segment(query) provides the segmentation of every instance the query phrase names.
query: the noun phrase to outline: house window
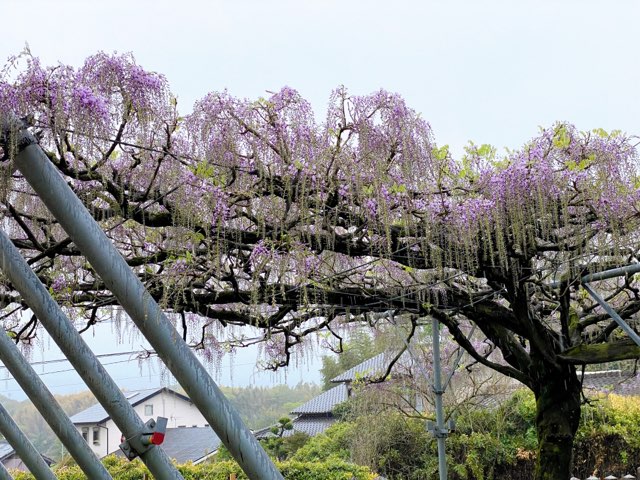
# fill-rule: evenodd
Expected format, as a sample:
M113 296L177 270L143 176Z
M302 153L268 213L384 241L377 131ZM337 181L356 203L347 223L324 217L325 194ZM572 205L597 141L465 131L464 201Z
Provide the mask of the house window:
M89 428L87 427L83 427L81 430L83 439L88 442Z
M96 445L100 445L100 428L98 427L94 427L93 430L93 444Z
M153 415L153 406L152 404L148 404L144 406L144 413L146 416L150 416Z

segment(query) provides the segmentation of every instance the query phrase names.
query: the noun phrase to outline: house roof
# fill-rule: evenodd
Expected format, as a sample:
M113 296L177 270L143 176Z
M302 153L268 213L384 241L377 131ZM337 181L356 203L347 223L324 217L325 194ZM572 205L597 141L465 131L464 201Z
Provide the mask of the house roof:
M109 419L110 416L101 404L98 403L70 417L73 424L92 424L101 423ZM168 392L189 402L189 398L171 389L164 387L157 387L159 388L127 391L123 392L130 404L134 407L148 399L157 395L163 392Z
M301 415L301 416L293 420L293 431L303 432L310 436L314 436L322 433L337 421L336 417L323 415L324 416L310 415Z
M318 415L310 414L304 414L292 420L293 428L294 429L283 432L283 436L287 437L292 435L296 432L302 432L312 436L322 433L337 421L335 417L325 414ZM271 431L271 427L266 427L254 432L254 436L258 439L274 437L274 435Z
M348 387L344 384L340 384L330 389L315 397L293 410L291 413L296 414L309 414L330 413L336 405L345 401L348 399Z
M218 450L221 444L221 440L210 427L188 427L184 428L167 428L164 440L161 446L169 458L173 459L179 464L183 464L187 462L199 463ZM118 456L123 456L122 451L118 450L114 453Z
M613 370L607 371L585 372L583 382L583 388L598 391L630 396L635 395L640 395L640 383L635 381L635 376L631 371Z
M383 375L386 371L390 363L397 354L394 352L383 352L355 366L341 374L331 380L332 383L353 382L359 379L367 378L368 379L377 377Z
M2 441L1 443L0 441L0 462L4 460L15 452L14 448L7 442Z
M218 450L221 444L221 440L210 427L191 427L187 428L168 428L162 446L169 458L174 459L180 464L190 461L196 464L203 460L208 456Z
M4 441L0 441L0 462L2 462L13 455L16 454L15 450L8 442ZM52 459L46 456L41 454L42 457L49 466L55 462Z

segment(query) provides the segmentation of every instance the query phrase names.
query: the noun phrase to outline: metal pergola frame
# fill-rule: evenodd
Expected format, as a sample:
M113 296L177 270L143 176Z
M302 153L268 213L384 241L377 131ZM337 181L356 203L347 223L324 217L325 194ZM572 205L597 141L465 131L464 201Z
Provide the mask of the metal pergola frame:
M88 211L59 174L26 126L18 118L0 118L0 141L18 147L13 166L18 169L110 290L222 441L250 479L279 480L283 477L206 370ZM149 428L135 412L123 394L8 237L0 230L0 269L32 310L126 438L127 446L140 456L156 479L163 480L178 480L183 478L161 447L147 445L142 441ZM111 479L111 477L10 338L0 333L0 358L88 477L92 479ZM0 430L37 479L49 480L55 478L38 453L0 405ZM11 478L5 469L0 467L0 479Z

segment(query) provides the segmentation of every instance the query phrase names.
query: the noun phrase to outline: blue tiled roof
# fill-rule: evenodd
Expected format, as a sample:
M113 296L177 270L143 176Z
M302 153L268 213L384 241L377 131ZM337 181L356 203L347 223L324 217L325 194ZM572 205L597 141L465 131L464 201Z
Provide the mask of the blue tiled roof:
M309 414L330 413L336 405L345 401L348 399L348 389L345 384L341 384L313 398L307 402L293 410L291 413L298 414Z
M70 417L73 424L88 424L101 423L110 418L110 416L99 402L91 407ZM165 387L159 387L150 389L123 392L125 396L131 405L135 406L148 399L164 391L172 393L188 401L190 400L185 396Z

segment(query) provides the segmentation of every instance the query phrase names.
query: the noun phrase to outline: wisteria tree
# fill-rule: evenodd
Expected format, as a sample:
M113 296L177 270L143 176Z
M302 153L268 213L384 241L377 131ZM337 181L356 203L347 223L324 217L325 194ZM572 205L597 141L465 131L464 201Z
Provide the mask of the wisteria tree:
M492 147L470 145L462 159L453 159L446 147L436 146L430 126L397 95L381 91L368 96L352 96L342 87L331 93L326 119L317 122L308 103L290 87L255 101L237 99L225 92L208 94L189 115L181 117L163 76L144 71L131 57L97 54L77 70L67 66L43 67L36 58L22 55L5 68L0 86L0 114L18 114L32 126L49 158L93 214L156 299L160 301L195 348L213 357L221 337L248 344L241 326L258 328L274 367L286 365L314 331L330 332L329 341L337 348L345 325L377 321L376 311L406 314L414 323L430 315L437 317L475 360L523 383L537 395L539 449L537 479L570 478L572 442L580 419L581 391L580 370L584 365L640 357L640 350L623 339L615 324L585 294L577 281L584 273L635 262L640 201L638 155L630 139L618 132L578 132L571 125L559 124L542 131L522 148L501 156ZM10 163L16 147L6 134L2 148L4 167L2 205L3 225L44 283L82 329L103 320L117 302ZM640 300L635 276L596 284L623 317L634 323ZM26 306L6 282L2 286L3 325L21 341L37 332L37 319L24 323L22 311ZM471 323L487 340L479 343L468 336ZM491 360L494 349L504 361Z

